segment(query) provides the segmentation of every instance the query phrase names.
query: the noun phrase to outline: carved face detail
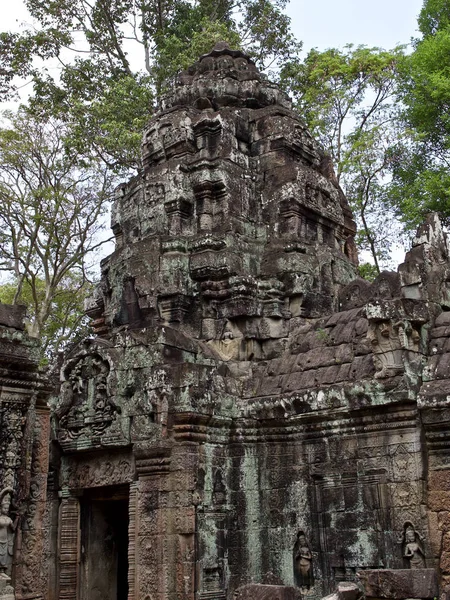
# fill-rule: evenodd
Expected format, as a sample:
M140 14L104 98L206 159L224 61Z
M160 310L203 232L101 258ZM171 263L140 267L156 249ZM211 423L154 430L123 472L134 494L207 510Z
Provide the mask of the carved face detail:
M222 56L218 58L217 62L217 66L219 70L225 70L232 69L234 66L234 62L231 56Z
M383 323L381 324L380 325L380 332L382 336L388 338L390 334L389 328L389 324L387 323Z
M17 463L16 458L13 452L12 451L8 451L6 454L5 466L8 468L13 468L15 467Z
M6 495L3 499L1 503L1 507L0 510L2 515L9 515L10 503L9 495Z
M247 60L246 59L241 57L242 58L237 58L234 62L236 69L240 71L245 71L249 70L249 64Z
M411 543L411 542L415 542L415 530L410 527L408 528L407 529L405 535L406 542Z

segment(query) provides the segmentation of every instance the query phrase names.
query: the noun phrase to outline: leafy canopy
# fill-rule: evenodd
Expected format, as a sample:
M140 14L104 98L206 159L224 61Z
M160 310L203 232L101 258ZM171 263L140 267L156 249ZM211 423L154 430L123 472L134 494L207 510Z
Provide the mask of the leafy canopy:
M105 213L111 196L113 182L104 164L92 157L72 152L66 125L54 119L46 123L37 120L23 108L16 114L7 114L8 122L0 131L0 161L2 165L0 176L0 269L9 276L16 290L12 302L24 302L28 305L30 318L28 329L30 335L42 339L44 350L56 349L73 335L75 329L81 322L81 305L90 280L90 260L105 242L102 238ZM1 295L11 293L11 287L3 286Z
M414 41L414 51L402 61L400 73L399 99L405 107L402 115L404 127L407 135L407 143L397 150L393 184L390 193L398 215L410 229L414 229L430 211L437 211L444 222L450 223L450 62L450 3L446 0L425 0L418 22L422 37Z
M55 117L65 122L70 129L75 149L82 147L91 149L116 171L139 167L140 133L155 104L176 72L194 62L202 54L210 51L217 41L223 40L250 53L262 69L292 59L301 47L290 31L290 21L284 10L288 0L149 0L145 2L138 0L24 0L29 12L36 22L36 28L20 34L8 32L0 33L0 92L4 97L14 92L14 76L33 78L34 94L31 107L40 119ZM38 59L56 61L59 66L58 74L44 68Z
M42 362L47 363L54 358L68 345L90 333L88 320L84 313L84 300L87 295L92 292L92 285L78 274L69 273L62 281L53 295L51 305L51 317L44 322L40 334L40 341L42 354ZM27 306L27 328L31 329L37 317L36 312L36 306L42 304L46 301L46 285L44 279L35 279L34 289L26 279L20 287L20 294L17 294L19 283L16 279L0 285L0 302L7 304L23 304Z
M395 124L398 113L395 103L397 67L403 56L403 47L388 51L377 48L357 47L350 45L342 49L330 49L323 52L314 49L309 52L304 62L289 63L282 70L281 81L293 95L300 115L304 117L312 132L330 154L336 167L336 177L346 194L357 220L358 227L357 242L360 249L369 251L378 271L388 261L393 240L392 215L387 209L385 182L392 165L392 146L400 134Z

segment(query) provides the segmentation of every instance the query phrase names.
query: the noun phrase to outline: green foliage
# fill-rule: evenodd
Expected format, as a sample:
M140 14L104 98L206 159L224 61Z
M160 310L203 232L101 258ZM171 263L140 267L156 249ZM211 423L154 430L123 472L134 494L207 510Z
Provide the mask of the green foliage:
M3 286L2 295L9 294L8 301L26 303L29 309L28 332L34 337L42 339L43 350L56 352L64 342L71 338L81 323L81 307L89 286L89 260L105 242L99 238L104 226L104 217L112 191L113 183L104 165L88 155L73 152L65 123L53 119L43 124L23 108L16 115L7 114L8 124L0 130L0 160L2 167L0 174L0 268L14 284L15 293L11 301L12 285Z
M433 147L426 143L417 141L399 148L393 172L394 178L389 190L389 197L392 204L395 208L398 216L403 222L408 231L414 232L430 212L437 212L444 225L450 226L450 172L447 166L436 159Z
M151 114L154 95L149 76L143 75L132 76L125 74L103 80L99 77L94 64L76 61L74 65L64 71L64 89L57 85L49 78L37 80L35 87L36 96L30 100L30 110L35 118L44 120L56 117L65 123L67 131L67 144L71 146L73 152L80 154L90 153L99 158L111 169L119 174L125 169L132 169L139 166L140 145L142 140L142 131Z
M373 282L379 274L377 270L375 265L370 263L365 262L359 265L358 270L360 277L370 282Z
M92 290L91 284L78 275L68 274L58 287L53 296L51 304L51 317L43 325L40 339L42 351L42 362L47 363L54 358L69 344L89 334L90 330L87 318L84 314L84 300ZM0 285L0 302L7 304L23 304L27 306L27 325L30 326L36 319L36 299L39 306L45 302L46 286L45 281L41 279L36 279L34 290L26 280L20 287L20 292L18 296L19 281L14 281Z
M316 331L316 336L318 340L324 344L328 344L329 340L329 333L326 329L320 328L319 327Z
M399 98L405 107L402 115L407 138L402 147L397 149L393 183L390 192L390 196L398 214L409 228L415 229L429 212L436 211L445 223L450 223L450 66L448 58L450 54L450 5L447 0L425 0L418 22L423 38L415 40L413 53L406 57L401 64Z
M338 169L337 175L339 180L353 149L348 147L348 143L357 145L359 141L359 134L380 126L379 114L383 111L383 117L392 107L396 71L399 59L404 55L401 46L391 51L386 51L382 49L348 45L343 50L331 49L321 52L316 49L311 50L303 63L289 63L282 69L281 81L294 96L299 110L314 134L318 136L325 148L330 151ZM348 123L355 121L350 130Z
M429 140L440 150L446 152L449 145L450 117L449 113L450 101L450 64L448 60L450 52L450 27L444 30L440 30L433 36L425 38L417 44L415 50L409 58L405 61L403 99L407 108L406 116L409 123L418 133L423 135Z
M155 70L156 88L163 91L165 87L180 69L185 69L198 60L200 56L208 52L220 41L226 41L232 47L241 48L241 41L238 33L229 27L227 23L219 21L211 21L206 16L199 21L195 21L195 27L188 28L191 36L187 44L187 31L184 39L180 36L180 32L162 35L158 45L158 66Z
M236 5L240 10L235 20L237 29L241 38L243 47L254 59L261 69L267 69L276 64L280 66L288 62L298 60L298 54L301 48L301 43L297 41L290 28L290 19L283 11L290 0L239 0Z
M70 39L66 34L56 29L50 28L46 30L35 32L27 32L22 35L11 32L0 32L0 99L9 99L14 95L13 77L27 77L38 73L34 64L34 58L46 60L58 57L58 48L69 43Z
M450 5L448 0L425 0L421 11L418 20L419 29L424 37L433 36L440 30L448 28L450 24Z
M386 179L392 167L392 146L398 143L400 134L395 124L398 113L395 102L397 68L403 57L403 48L399 47L389 51L376 48L356 47L349 45L342 50L330 49L323 52L313 49L302 63L288 63L282 70L281 81L294 96L298 110L309 126L312 132L330 153L336 168L337 179L345 191L357 220L358 228L357 242L360 248L369 250L379 272L381 263L386 263L394 237L394 233L385 190Z
M35 115L41 118L55 117L64 121L70 132L75 150L89 148L115 171L139 167L140 134L145 120L149 118L156 99L164 93L177 71L188 66L213 47L217 41L228 41L232 46L241 47L251 54L262 68L293 58L300 46L291 33L289 18L282 12L288 0L150 0L144 3L139 0L55 0L45 3L40 0L26 0L26 6L37 24L34 29L21 34L4 32L0 37L0 93L5 97L13 91L12 82L14 76L33 77L35 94L31 105ZM61 68L55 78L49 71L36 68L35 58L56 58ZM135 59L138 50L142 60ZM129 57L133 49L133 62Z

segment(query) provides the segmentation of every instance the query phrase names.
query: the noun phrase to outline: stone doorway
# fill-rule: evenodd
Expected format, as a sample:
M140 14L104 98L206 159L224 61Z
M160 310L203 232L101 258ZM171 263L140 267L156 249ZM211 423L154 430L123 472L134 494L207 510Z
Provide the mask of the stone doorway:
M128 516L129 494L128 485L119 487L108 487L86 491L80 499L81 508L80 521L81 534L80 561L80 600L127 600L128 596Z

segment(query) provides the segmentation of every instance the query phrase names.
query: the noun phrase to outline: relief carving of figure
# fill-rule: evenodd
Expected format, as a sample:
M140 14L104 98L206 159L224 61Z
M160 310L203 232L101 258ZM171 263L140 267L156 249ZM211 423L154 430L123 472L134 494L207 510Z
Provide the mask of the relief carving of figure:
M0 494L0 575L0 579L4 579L8 578L6 571L12 559L14 539L14 532L17 526L18 516L14 522L9 516L12 494L13 490L10 488L5 488Z
M118 408L108 394L108 377L110 372L109 363L97 354L93 353L82 357L65 371L65 380L62 385L61 392L61 402L55 413L59 419L61 431L59 436L61 440L75 439L82 434L89 431L96 435L102 434L110 425L115 418Z
M303 589L310 589L313 585L314 581L312 563L312 553L309 544L303 531L298 531L297 538L294 548L294 579L297 586Z
M374 377L380 379L397 375L404 371L402 347L399 337L399 323L394 324L388 321L371 323L369 329L367 336L368 341L371 343L374 355L374 363L377 369Z
M220 340L211 340L209 343L224 361L235 360L239 360L243 339L243 335L237 326L229 321L227 321L221 336Z
M419 569L426 568L425 557L421 536L415 529L412 523L406 522L404 525L404 530L402 542L403 556L407 561L411 569Z

